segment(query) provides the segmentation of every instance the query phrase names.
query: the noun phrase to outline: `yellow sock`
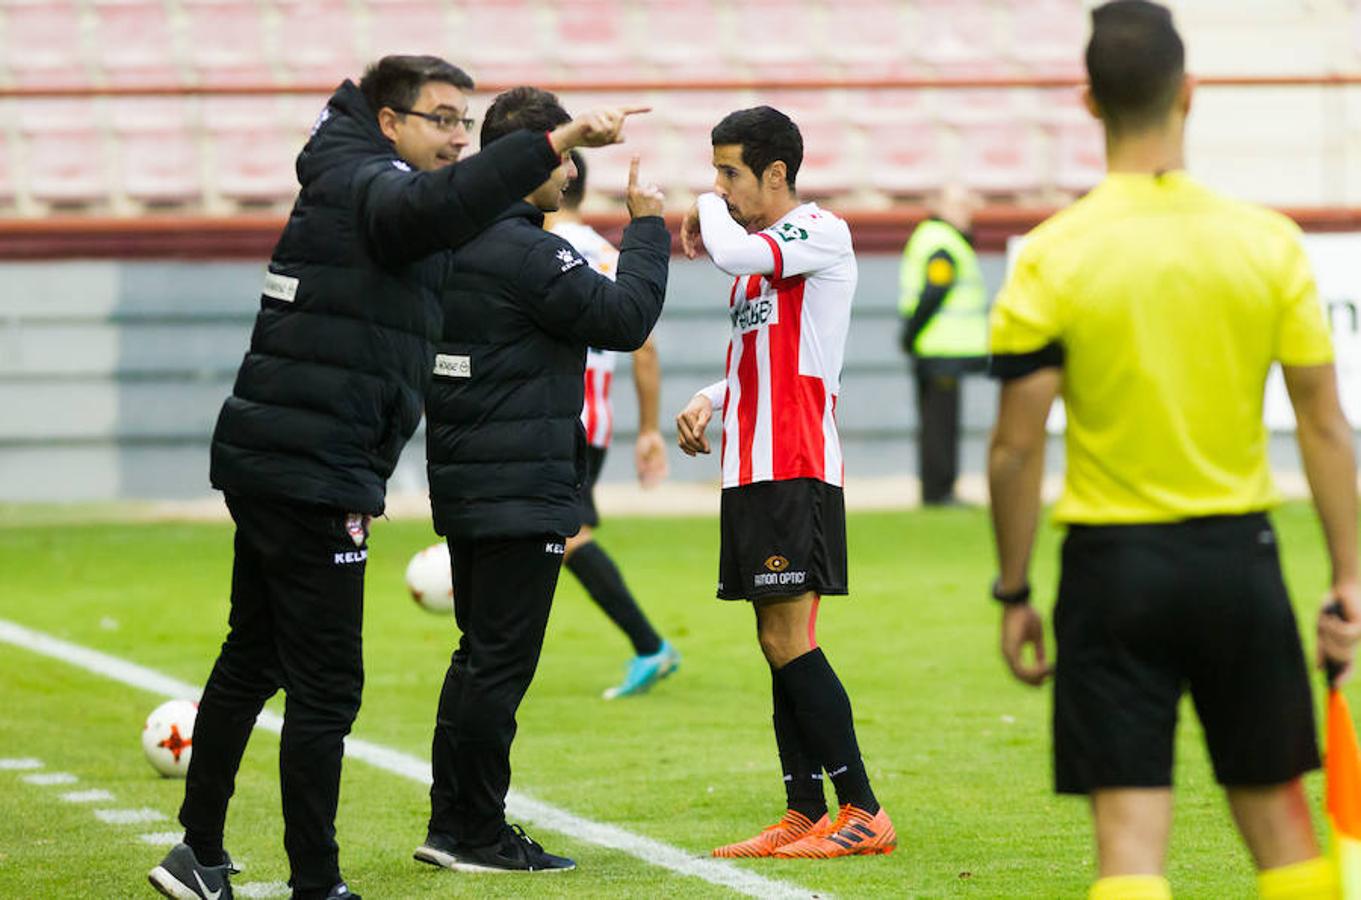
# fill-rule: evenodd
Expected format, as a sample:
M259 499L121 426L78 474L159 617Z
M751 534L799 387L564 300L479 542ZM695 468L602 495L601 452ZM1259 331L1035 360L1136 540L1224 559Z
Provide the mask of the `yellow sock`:
M1102 878L1093 884L1088 895L1088 900L1169 900L1172 896L1170 886L1165 877L1154 875L1122 875Z
M1337 874L1334 864L1321 856L1302 862L1261 871L1258 875L1259 896L1264 900L1335 900L1339 895Z

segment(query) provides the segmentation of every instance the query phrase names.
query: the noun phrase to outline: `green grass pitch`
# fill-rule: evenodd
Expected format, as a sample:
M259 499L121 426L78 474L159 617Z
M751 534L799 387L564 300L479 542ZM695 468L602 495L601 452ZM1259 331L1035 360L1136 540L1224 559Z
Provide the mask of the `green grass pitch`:
M955 509L850 515L851 597L823 603L818 636L853 699L861 745L876 791L895 821L901 844L892 856L820 862L749 861L740 865L825 897L1077 897L1094 873L1087 809L1080 800L1053 797L1049 782L1048 691L1024 688L1007 677L996 649L997 608L985 596L994 566L984 510ZM598 533L657 625L685 654L681 670L646 697L605 703L598 695L621 675L629 647L565 572L558 592L540 671L522 709L513 760L515 788L578 814L704 855L714 845L747 836L779 816L783 798L770 727L769 682L746 606L713 600L718 533L713 519L615 518ZM138 731L159 698L23 649L0 644L0 757L33 757L79 778L78 788L108 790L120 808L150 808L168 817L157 825L109 825L94 818L92 805L61 802L62 787L25 784L20 772L0 771L0 897L151 897L144 876L163 850L138 841L139 832L172 830L183 783L159 778L142 759ZM118 656L201 685L225 631L230 562L229 524L95 524L14 508L0 511L0 617ZM546 848L576 857L579 870L552 876L467 876L418 865L409 856L422 837L428 801L423 786L356 761L347 764L338 823L343 869L355 889L372 898L544 896L611 897L731 896L726 890L526 823ZM366 606L366 692L355 735L427 759L436 697L455 637L453 621L423 612L405 595L401 574L409 555L436 539L426 523L378 521L371 541ZM1177 805L1168 872L1178 897L1251 897L1253 873L1211 776L1190 706L1183 711L1177 756ZM274 734L257 731L248 750L228 822L228 848L248 868L236 881L285 881ZM1276 513L1286 568L1308 644L1328 565L1310 508L1293 504ZM1058 534L1042 531L1034 578L1043 609L1053 602ZM1317 774L1307 781L1316 808L1322 785Z

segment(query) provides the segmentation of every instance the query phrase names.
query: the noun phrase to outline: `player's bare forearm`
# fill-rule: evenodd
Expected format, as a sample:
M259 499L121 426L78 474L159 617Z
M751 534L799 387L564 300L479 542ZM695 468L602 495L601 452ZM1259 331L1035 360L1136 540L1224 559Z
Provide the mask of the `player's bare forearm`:
M994 535L999 565L999 587L1008 592L1019 590L1027 584L1027 573L1040 511L1046 434L1045 421L1061 382L1060 370L1049 368L1003 383L998 415L989 450L988 472Z
M633 355L633 376L637 396L639 415L639 432L659 431L660 399L660 363L653 336L649 336L642 346Z
M1334 366L1284 367L1286 382L1297 419L1297 439L1305 472L1325 536L1332 566L1333 584L1355 586L1361 574L1358 570L1357 528L1358 502L1353 434L1339 403Z

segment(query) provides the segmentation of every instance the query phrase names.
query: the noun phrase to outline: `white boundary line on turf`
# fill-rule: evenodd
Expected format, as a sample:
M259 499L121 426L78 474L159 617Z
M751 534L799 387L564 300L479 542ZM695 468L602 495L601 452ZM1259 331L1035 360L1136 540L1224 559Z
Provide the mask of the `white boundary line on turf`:
M830 895L753 873L721 860L700 857L663 842L641 836L621 828L581 817L513 790L507 797L507 812L543 828L583 841L629 854L645 862L756 898L809 898L814 896L830 900ZM198 698L201 689L140 665L0 619L0 641L74 665L104 677L169 698ZM350 736L345 743L345 755L427 786L431 783L430 762L416 756ZM257 727L276 733L281 732L283 718L266 710L257 720Z

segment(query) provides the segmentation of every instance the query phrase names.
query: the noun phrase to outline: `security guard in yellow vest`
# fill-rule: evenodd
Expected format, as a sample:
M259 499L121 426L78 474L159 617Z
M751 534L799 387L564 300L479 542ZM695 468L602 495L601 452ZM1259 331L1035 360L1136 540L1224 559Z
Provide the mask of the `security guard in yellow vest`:
M919 471L923 504L940 506L954 502L954 484L957 476L960 417L960 378L969 372L982 372L986 366L988 330L988 295L969 234L973 210L978 204L977 195L956 187L946 187L933 207L936 214L919 224L904 249L900 272L901 347L912 358L918 411Z

